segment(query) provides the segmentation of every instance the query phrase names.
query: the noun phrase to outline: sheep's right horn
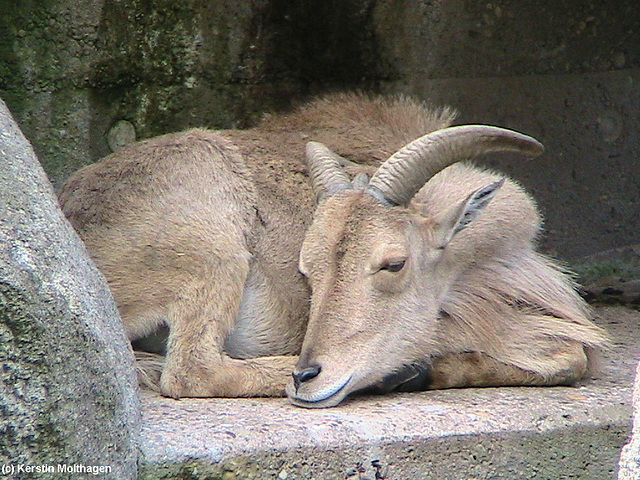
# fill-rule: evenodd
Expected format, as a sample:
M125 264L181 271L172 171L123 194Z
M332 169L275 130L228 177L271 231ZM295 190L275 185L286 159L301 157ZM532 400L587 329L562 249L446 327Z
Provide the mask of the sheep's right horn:
M351 183L348 176L343 170L338 156L322 143L316 142L308 142L306 148L306 155L309 172L309 176L315 193L318 200L322 199L326 194L330 196L347 189L351 189Z
M432 132L411 142L396 152L380 166L370 181L369 188L375 196L381 195L389 204L407 205L420 188L435 174L451 164L483 154L508 151L521 153L531 156L538 156L545 150L541 143L531 137L511 130L485 125L466 125L446 128Z

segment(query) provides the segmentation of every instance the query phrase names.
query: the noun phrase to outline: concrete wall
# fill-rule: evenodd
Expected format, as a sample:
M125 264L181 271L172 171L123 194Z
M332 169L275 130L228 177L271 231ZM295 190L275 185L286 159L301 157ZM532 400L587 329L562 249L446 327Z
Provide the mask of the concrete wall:
M638 242L640 167L638 160L640 149L639 121L640 99L640 3L633 1L618 2L545 0L533 2L504 0L488 2L476 2L459 0L427 1L394 0L380 3L375 13L376 37L383 67L383 90L402 91L456 107L461 112L460 121L498 124L528 132L543 142L548 149L545 155L529 164L517 159L492 160L488 163L512 174L535 194L547 219L546 249L568 258L574 258L607 248Z
M33 145L55 186L59 186L72 171L108 153L110 143L197 126L220 128L250 125L264 110L281 109L311 94L337 88L364 88L387 92L408 92L438 104L449 103L461 111L460 122L492 123L523 130L538 137L548 146L545 156L528 164L516 158L492 159L487 162L512 174L535 194L548 220L544 248L569 260L603 249L637 242L640 171L636 166L640 145L638 126L640 66L640 5L637 1L543 0L539 1L397 0L256 0L248 2L186 0L182 2L126 0L25 0L0 4L0 97L4 98Z

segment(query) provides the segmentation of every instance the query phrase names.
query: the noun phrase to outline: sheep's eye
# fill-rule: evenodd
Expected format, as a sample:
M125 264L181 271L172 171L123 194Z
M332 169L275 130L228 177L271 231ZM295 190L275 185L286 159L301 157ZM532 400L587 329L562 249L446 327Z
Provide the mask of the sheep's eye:
M404 267L406 262L406 260L395 260L384 263L379 270L383 270L388 271L394 273L401 271Z

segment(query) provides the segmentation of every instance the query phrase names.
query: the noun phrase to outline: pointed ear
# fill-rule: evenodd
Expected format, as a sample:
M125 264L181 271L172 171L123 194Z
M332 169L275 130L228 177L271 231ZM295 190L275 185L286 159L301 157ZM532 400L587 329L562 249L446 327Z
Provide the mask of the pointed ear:
M444 248L455 235L469 225L483 211L500 188L504 183L504 178L488 184L475 191L466 199L448 210L436 218L436 240L439 247Z

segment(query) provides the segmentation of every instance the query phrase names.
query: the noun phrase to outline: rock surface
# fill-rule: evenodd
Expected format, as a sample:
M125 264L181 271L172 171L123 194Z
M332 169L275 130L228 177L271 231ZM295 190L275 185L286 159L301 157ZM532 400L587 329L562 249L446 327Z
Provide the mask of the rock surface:
M547 232L543 245L546 251L569 260L610 248L638 242L637 187L640 175L634 161L640 152L640 1L563 0L470 2L465 0L326 0L321 2L198 0L143 2L136 0L54 0L33 9L28 2L0 2L0 46L0 94L12 108L56 188L76 169L110 152L115 130L128 121L139 139L196 126L223 128L251 125L263 112L288 107L306 96L334 89L370 89L391 93L406 92L435 104L448 104L461 111L460 123L490 123L521 130L543 141L547 153L533 162L495 157L484 162L513 176L532 192L545 214Z
M640 364L636 372L636 379L633 394L633 424L631 437L629 443L624 446L621 454L619 466L618 480L636 480L640 479Z
M185 399L176 401L145 393L143 397L143 420L141 478L238 479L374 479L377 463L381 474L388 480L426 479L451 480L482 478L614 479L621 447L627 441L631 411L631 395L636 353L640 344L640 313L622 308L602 307L598 309L599 320L615 337L615 345L605 358L602 375L578 387L466 389L356 398L337 408L322 410L306 410L290 406L285 399Z
M606 250L582 258L574 262L573 266L579 275L579 280L583 288L585 298L592 303L625 305L635 309L640 309L640 243L628 246Z
M0 369L0 460L5 478L106 478L120 480L136 478L140 413L132 355L106 282L90 260L81 242L59 209L53 190L31 148L13 120L5 104L0 100ZM103 466L100 477L93 473Z

